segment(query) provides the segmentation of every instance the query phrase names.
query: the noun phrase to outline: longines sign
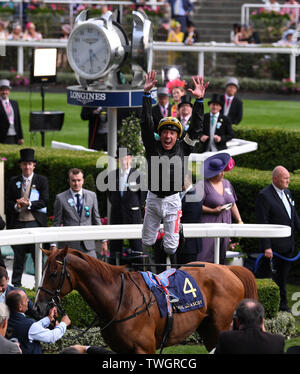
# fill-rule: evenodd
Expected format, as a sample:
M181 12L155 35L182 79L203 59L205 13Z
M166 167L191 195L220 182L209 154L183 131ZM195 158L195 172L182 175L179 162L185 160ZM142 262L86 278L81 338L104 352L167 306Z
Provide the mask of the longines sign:
M67 88L67 100L68 104L81 106L94 107L139 107L142 105L143 89L126 91L120 90L92 91L83 89L79 86L72 86ZM156 96L157 91L156 90L151 93L152 97L153 104L157 103L156 102Z

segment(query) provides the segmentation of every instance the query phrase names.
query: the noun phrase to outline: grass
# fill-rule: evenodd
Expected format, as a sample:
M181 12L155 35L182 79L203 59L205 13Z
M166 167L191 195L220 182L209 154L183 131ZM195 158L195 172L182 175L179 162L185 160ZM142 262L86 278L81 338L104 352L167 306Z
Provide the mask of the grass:
M244 104L244 111L243 120L239 126L257 128L273 128L300 129L300 106L298 101L287 101L243 100ZM80 117L81 107L69 105L67 103L66 93L53 93L45 92L45 111L53 111L57 110L65 112L65 119L61 132L47 132L45 138L46 147L50 147L53 140L88 147L88 121L82 121ZM29 133L29 116L31 111L41 111L42 104L40 92L17 92L11 91L11 98L17 100L20 108L23 127L25 143L28 146L37 146L41 145L41 138L40 133ZM205 111L208 107L205 103Z

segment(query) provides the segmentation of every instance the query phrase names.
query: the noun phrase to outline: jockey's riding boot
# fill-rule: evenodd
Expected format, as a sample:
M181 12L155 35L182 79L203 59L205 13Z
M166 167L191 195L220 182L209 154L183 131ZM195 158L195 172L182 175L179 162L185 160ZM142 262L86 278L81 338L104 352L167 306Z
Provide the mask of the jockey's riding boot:
M154 260L155 263L158 264L164 264L166 261L166 255L164 251L163 245L163 241L162 239L158 239L153 246ZM156 273L158 274L164 271L166 267L162 266L156 266Z
M185 239L183 233L183 228L182 224L180 224L179 231L179 243L177 249L176 254L180 254L183 251L185 243Z

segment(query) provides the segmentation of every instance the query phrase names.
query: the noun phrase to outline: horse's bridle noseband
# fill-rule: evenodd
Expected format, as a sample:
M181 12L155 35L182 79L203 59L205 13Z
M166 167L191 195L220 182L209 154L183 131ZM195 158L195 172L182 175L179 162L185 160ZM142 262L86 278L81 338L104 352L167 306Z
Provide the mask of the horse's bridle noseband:
M66 313L62 306L61 299L59 295L63 286L66 276L70 284L72 290L74 289L73 286L72 282L71 277L66 268L66 258L65 256L63 261L55 260L58 264L62 265L62 270L60 274L60 277L58 285L55 291L50 290L43 287L42 286L38 287L38 290L41 290L48 294L52 296L52 298L50 302L49 300L48 306L52 305L57 307L59 311L62 315L66 315Z

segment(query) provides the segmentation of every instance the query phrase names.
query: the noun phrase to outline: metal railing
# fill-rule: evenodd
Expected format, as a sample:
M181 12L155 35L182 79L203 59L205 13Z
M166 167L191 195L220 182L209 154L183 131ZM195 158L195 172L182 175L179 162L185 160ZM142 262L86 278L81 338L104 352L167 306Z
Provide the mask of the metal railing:
M259 44L237 45L230 43L218 43L214 42L206 43L196 43L190 46L180 43L154 42L153 45L153 49L154 53L173 51L186 53L195 52L198 54L198 63L197 71L200 76L204 76L204 61L205 53L244 53L267 54L287 54L290 56L289 77L292 82L296 82L296 58L300 53L300 47L296 45L292 47L280 46L268 46ZM40 41L28 40L17 41L15 40L4 40L0 41L0 47L13 46L18 48L18 57L17 70L20 75L24 74L24 48L66 48L67 44L67 40L53 39L44 39Z
M241 24L245 24L249 25L250 17L250 9L253 8L264 8L264 10L267 6L267 4L261 3L251 4L253 3L246 3L242 5L241 10ZM297 5L293 4L277 4L281 10L281 8L296 8L297 13L296 14L297 22L297 26L299 22L300 9L300 5L298 3Z
M0 232L0 246L8 245L29 244L35 243L35 289L40 285L42 274L42 243L62 242L69 241L96 240L137 239L141 239L142 224L133 224L131 225L113 225L91 226L42 227L38 228L5 230ZM252 238L287 237L291 235L291 227L281 225L237 224L231 224L221 223L213 224L205 223L203 224L183 224L183 233L186 238L200 238L209 237L214 238L214 262L219 264L220 238L229 237L245 237Z

